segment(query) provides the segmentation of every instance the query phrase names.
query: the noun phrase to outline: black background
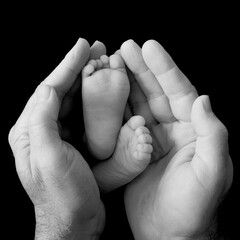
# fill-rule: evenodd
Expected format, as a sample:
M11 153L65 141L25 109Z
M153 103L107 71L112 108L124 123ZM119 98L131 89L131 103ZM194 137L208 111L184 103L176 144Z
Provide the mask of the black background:
M137 9L130 9L119 3L110 10L101 10L96 6L90 6L79 8L77 12L72 12L77 6L71 6L60 12L57 8L50 9L47 5L43 12L38 5L21 9L15 6L14 11L11 6L7 9L7 13L2 22L1 50L2 54L2 96L2 111L1 118L3 122L2 135L2 169L1 179L2 219L4 223L1 227L2 233L6 232L9 239L33 239L35 222L32 204L21 185L15 170L14 160L7 141L8 131L17 119L28 99L36 87L57 65L79 37L86 38L91 45L96 39L106 43L108 56L115 52L125 40L133 39L141 46L147 39L154 39L160 42L173 58L180 68L197 88L199 93L209 95L211 100L213 109L216 114L227 127L229 131L230 152L234 165L235 172L233 186L219 209L219 232L227 239L234 239L234 234L238 233L239 201L237 194L239 178L238 173L239 167L238 158L238 140L239 92L237 84L239 80L238 67L235 58L238 54L236 45L237 29L234 11L234 6L195 6L181 10L176 8L177 12L172 12L172 7L165 8L153 5L149 8ZM123 194L124 188L119 189L103 197L107 210L107 223L102 239L132 239L131 233L128 226L123 205ZM81 152L81 148L73 138L72 142ZM73 118L74 123L82 123L80 118ZM13 237L17 233L17 238Z

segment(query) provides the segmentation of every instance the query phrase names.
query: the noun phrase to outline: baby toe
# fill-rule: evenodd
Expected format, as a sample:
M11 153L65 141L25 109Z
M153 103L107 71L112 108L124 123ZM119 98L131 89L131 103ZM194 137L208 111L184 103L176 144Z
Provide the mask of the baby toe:
M99 59L96 60L97 64L97 70L102 69L103 65L102 61Z
M145 144L147 143L143 144L142 143L137 145L137 150L140 152L145 153L149 153L150 154L153 150L153 148L151 144Z
M135 151L134 154L135 159L139 160L143 165L144 163L144 166L142 168L146 167L149 163L151 158L151 155L152 154L143 152Z
M97 66L97 61L93 59L89 61L88 64L89 65L93 65L94 68L98 67Z
M136 131L138 128L142 128L145 124L145 119L141 116L134 116L130 118L126 124L136 133Z
M82 71L82 77L84 78L88 77L93 73L95 69L94 65L90 64L86 65Z
M100 57L101 63L102 61L103 68L109 68L109 57L107 55L103 55Z
M141 127L138 127L135 131L136 136L139 136L145 134L150 134L150 133L149 129L143 126L139 126Z
M125 65L123 60L120 55L116 54L114 54L110 56L110 67L113 69L120 69L118 70L124 69L125 71Z
M152 142L152 137L148 134L142 134L138 136L138 142L143 144L146 143L151 144Z

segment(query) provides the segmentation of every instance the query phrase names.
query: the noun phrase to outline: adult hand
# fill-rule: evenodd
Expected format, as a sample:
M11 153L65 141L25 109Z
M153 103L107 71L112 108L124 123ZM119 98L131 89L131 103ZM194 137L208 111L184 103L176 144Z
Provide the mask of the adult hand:
M83 39L79 39L75 46L70 51L59 65L38 87L29 100L25 108L16 123L12 128L9 134L9 142L15 158L17 172L22 184L34 205L36 217L36 239L95 239L101 232L104 226L105 212L104 207L100 199L98 188L90 168L81 155L75 148L66 142L62 141L59 135L57 120L63 98L73 85L79 73L89 58L97 58L104 54L106 50L104 45L100 42L96 42L91 49L87 41Z
M213 113L208 96L198 96L197 92L185 75L181 72L168 54L158 42L151 40L146 42L141 49L134 41L130 40L121 45L121 54L132 73L130 76L131 84L130 104L132 108L133 114L142 115L146 120L146 125L150 128L153 139L154 152L152 162L143 174L130 184L127 188L125 196L125 202L127 214L131 228L136 239L205 239L215 212L219 202L231 185L233 173L232 163L228 151L228 134L226 128Z

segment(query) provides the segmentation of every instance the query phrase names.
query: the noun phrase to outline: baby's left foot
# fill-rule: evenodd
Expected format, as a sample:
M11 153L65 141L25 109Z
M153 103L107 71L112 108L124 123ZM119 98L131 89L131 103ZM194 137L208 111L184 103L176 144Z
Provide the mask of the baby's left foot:
M93 172L99 187L102 191L107 192L115 189L129 182L142 172L148 165L151 159L151 153L153 149L151 144L152 140L149 130L145 127L145 121L143 117L139 116L133 116L121 129L118 138L116 147L114 152L111 158L97 165L93 168Z

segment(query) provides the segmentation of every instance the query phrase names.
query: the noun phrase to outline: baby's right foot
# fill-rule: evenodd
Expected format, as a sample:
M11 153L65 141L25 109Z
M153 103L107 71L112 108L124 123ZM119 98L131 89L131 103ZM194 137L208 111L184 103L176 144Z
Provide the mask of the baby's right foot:
M145 126L145 121L143 117L139 116L134 116L122 127L120 132L115 150L111 158L96 165L93 169L94 175L99 187L102 192L108 192L113 190L123 185L128 183L145 170L149 163L151 159L151 153L153 149L151 144L152 140L149 130Z
M115 147L118 134L122 124L124 111L129 93L130 87L124 63L120 55L113 55L108 57L104 55L99 60L91 60L85 67L82 72L82 87L83 111L86 135L88 146L91 153L98 159L105 159L111 156Z

